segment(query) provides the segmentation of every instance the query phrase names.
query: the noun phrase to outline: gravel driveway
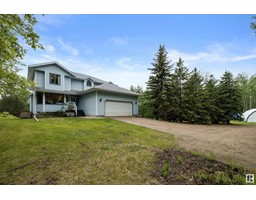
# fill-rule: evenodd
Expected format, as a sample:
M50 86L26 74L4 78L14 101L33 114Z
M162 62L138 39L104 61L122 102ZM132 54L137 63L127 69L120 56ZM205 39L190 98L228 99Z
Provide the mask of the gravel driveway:
M179 145L189 150L194 150L208 154L213 153L216 155L217 159L226 162L230 162L242 165L248 168L256 169L256 126L223 125L198 125L179 123L167 122L135 117L116 117L112 119L114 119L125 122L149 128L159 131L169 133L174 135Z

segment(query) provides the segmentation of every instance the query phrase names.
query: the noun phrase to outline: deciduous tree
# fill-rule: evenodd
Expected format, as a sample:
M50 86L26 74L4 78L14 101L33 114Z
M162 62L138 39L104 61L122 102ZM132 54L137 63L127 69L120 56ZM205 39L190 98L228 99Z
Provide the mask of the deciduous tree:
M34 49L43 49L43 46L39 42L39 35L34 31L33 27L37 22L36 18L32 14L24 15L14 15L0 14L0 86L0 96L5 96L14 94L19 92L18 90L24 89L24 93L32 84L17 74L19 70L18 65L22 65L21 61L25 55L27 51L23 46L21 41L23 41L29 46Z

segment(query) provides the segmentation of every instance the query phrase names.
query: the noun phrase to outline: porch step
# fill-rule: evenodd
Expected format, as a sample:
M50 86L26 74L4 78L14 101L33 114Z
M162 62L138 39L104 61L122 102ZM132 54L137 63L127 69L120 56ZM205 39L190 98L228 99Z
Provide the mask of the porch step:
M77 116L85 116L85 114L83 110L77 110Z

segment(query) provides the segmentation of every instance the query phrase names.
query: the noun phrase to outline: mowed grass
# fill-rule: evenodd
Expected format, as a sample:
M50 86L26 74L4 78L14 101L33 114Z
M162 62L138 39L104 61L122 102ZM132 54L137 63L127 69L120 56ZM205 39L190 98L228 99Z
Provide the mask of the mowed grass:
M49 118L47 119L40 119L38 123L32 119L0 119L0 184L152 184L157 183L156 179L152 177L152 170L154 170L155 156L156 152L166 149L171 148L175 146L173 135L163 133L137 126L121 122L107 118L101 119L61 118Z
M256 122L252 122L238 121L233 121L235 120L231 121L231 124L234 125L247 126L256 126Z

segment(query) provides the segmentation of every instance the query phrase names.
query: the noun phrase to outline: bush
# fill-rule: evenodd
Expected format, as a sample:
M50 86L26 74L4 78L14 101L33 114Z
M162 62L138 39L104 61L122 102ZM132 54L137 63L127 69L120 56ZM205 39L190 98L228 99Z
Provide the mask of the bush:
M17 96L3 96L1 100L0 101L0 112L7 112L18 117L19 117L21 112L24 111L28 111L28 102L21 99Z
M8 113L10 112L4 112L0 113L0 119L17 119L17 117L10 114Z

